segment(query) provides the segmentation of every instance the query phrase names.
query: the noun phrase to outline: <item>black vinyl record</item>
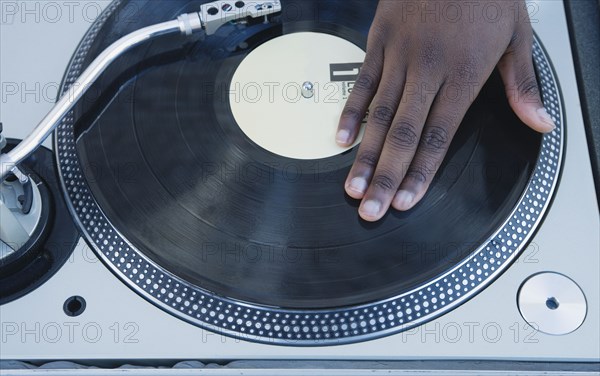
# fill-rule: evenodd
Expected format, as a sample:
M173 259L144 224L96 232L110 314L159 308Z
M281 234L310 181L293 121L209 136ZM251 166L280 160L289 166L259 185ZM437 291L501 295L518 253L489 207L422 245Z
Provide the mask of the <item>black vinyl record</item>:
M367 223L358 218L358 203L345 195L343 185L356 154L356 149L323 160L297 160L278 156L258 146L243 133L233 117L227 95L222 94L242 60L259 45L278 36L303 31L321 32L341 37L364 49L377 1L298 1L282 1L284 13L271 17L271 23L226 24L214 36L183 42L168 37L143 45L117 61L91 90L91 94L75 109L76 150L95 200L116 230L149 259L169 273L218 296L265 306L305 309L335 308L364 304L403 294L455 267L496 231L510 214L526 188L538 158L542 138L519 121L509 108L498 73L494 73L464 120L445 161L424 200L409 213L390 212L379 223ZM136 29L198 9L199 1L130 1L119 9L135 9L135 18L123 17L125 10L110 17L90 48L87 63L118 37Z

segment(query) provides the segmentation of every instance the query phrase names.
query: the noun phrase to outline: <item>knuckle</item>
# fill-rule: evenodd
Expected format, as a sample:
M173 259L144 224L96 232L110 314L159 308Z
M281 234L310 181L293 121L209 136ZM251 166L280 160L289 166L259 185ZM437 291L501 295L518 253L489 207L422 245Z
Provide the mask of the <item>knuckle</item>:
M393 119L395 112L390 106L383 105L379 105L370 113L374 123L380 125L389 126Z
M517 89L519 93L521 93L527 97L533 97L539 95L539 89L538 85L537 80L531 70L528 66L525 66L520 69L519 79L517 81Z
M377 88L378 84L377 76L374 74L370 68L363 66L357 79L355 83L353 93L362 92L372 92Z
M477 79L480 73L478 73L480 64L478 60L475 56L470 55L466 57L461 61L454 66L452 75L454 80L461 83L471 82Z
M418 60L420 65L427 71L434 71L438 69L443 60L444 53L442 43L431 38L426 40L420 49L418 56Z
M361 120L362 116L361 111L357 108L351 105L346 105L342 113L342 117L353 121L357 121Z
M395 149L404 150L411 150L415 148L418 143L419 139L415 126L408 122L400 121L394 125L388 134L387 142Z
M429 174L428 170L422 166L416 165L418 166L411 166L408 170L406 176L407 179L410 179L418 183L424 183L427 181Z
M371 184L375 187L382 190L387 191L392 191L396 190L399 185L398 181L392 176L394 175L388 172L384 171L377 174L373 179Z
M426 129L423 135L421 143L423 148L427 150L432 152L437 153L441 152L445 150L449 143L450 138L449 133L445 127L439 126L431 126Z
M437 172L439 165L438 163L434 162L435 158L424 158L422 156L413 162L407 171L406 178L418 183L426 183Z
M361 164L366 166L370 168L374 168L377 166L379 159L380 154L373 151L367 150L369 151L365 151L361 152L357 158L357 161Z
M539 89L537 83L535 79L525 80L524 82L519 84L519 92L523 93L525 96L531 98L539 95Z

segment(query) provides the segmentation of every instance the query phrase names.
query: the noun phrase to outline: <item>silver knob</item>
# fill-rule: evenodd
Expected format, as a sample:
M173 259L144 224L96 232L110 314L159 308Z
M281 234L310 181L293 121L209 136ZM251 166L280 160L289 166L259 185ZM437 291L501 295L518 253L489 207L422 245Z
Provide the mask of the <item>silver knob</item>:
M314 95L314 87L313 83L307 81L303 83L301 92L303 97L307 99L309 99L313 97Z

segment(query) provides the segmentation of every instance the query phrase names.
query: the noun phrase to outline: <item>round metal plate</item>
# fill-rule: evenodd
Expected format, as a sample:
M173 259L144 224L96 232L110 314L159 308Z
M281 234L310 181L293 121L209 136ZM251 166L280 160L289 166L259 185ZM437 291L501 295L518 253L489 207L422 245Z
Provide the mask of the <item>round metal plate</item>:
M525 281L519 292L518 301L519 309L524 319L535 329L547 334L556 335L566 335L578 329L583 323L587 314L587 303L583 291L573 280L561 274L548 272L535 275Z
M556 131L544 137L539 157L529 184L512 212L494 234L454 268L443 273L426 283L401 295L367 304L333 309L302 310L277 308L242 302L220 296L202 289L167 271L148 258L128 241L110 222L95 200L85 179L83 169L76 151L73 116L67 116L55 134L57 157L66 196L72 211L87 239L99 256L124 282L141 295L159 307L182 319L204 328L251 341L273 344L300 346L335 345L368 340L403 331L442 315L468 300L492 282L509 266L525 247L535 232L549 206L559 178L564 145L564 127L563 112L557 82L547 56L536 39L533 58L538 71L542 96L547 109L557 125ZM90 47L104 23L119 7L121 0L112 3L93 25L78 49L66 73L63 89L67 89L81 72Z

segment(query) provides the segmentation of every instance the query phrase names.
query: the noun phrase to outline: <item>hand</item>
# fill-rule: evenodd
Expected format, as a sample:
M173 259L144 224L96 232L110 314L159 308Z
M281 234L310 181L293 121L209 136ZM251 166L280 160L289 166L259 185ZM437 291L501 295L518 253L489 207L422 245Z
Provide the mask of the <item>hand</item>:
M422 199L445 156L452 139L467 111L497 65L500 71L512 109L525 124L539 132L552 132L555 128L554 122L544 108L540 98L532 61L533 35L524 1L508 0L488 1L416 1L380 0L375 18L370 31L365 62L341 117L337 137L338 144L345 147L352 145L359 133L362 120L370 106L368 123L355 162L347 179L345 189L351 197L362 201L359 211L361 217L368 221L379 221L391 207L401 211L410 210Z

